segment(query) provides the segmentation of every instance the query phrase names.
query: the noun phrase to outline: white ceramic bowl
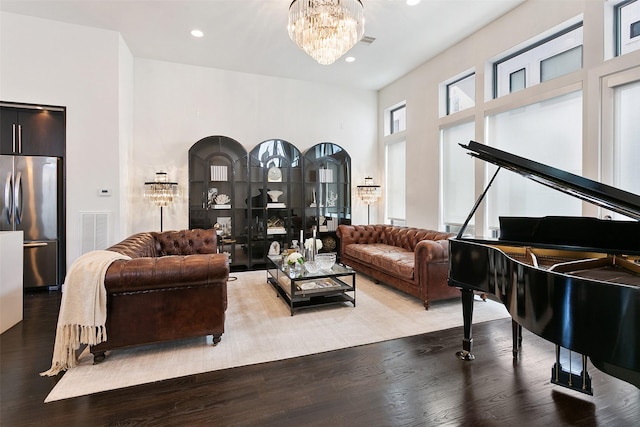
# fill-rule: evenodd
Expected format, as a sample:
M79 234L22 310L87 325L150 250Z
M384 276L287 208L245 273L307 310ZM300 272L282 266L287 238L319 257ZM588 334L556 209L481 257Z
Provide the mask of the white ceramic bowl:
M320 265L320 269L325 270L329 270L332 268L336 261L336 253L320 253L315 256L315 261Z

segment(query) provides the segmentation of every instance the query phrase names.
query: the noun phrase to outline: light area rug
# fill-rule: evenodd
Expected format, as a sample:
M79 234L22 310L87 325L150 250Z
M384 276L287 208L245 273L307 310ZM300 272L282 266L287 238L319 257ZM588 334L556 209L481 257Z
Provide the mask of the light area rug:
M356 280L356 308L349 303L311 308L298 311L291 317L289 308L267 281L265 271L231 273L237 280L228 282L228 308L226 313L225 332L220 343L214 348L211 336L136 347L108 352L104 362L94 366L92 357L87 348L80 356L79 365L66 372L44 401L49 402L120 388L211 371L296 357L420 334L460 326L463 322L460 299L436 302L426 311L420 301L384 285L374 283L365 276L358 274ZM502 304L488 300L484 302L478 299L474 305L474 323L508 317L508 313Z

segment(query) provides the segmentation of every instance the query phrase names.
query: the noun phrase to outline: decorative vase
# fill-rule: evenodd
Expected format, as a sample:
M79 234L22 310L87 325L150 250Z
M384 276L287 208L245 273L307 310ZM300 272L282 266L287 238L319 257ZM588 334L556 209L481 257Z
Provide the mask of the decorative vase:
M267 191L267 193L271 200L271 202L276 203L278 202L278 198L283 194L283 192L278 190L269 190L271 191Z

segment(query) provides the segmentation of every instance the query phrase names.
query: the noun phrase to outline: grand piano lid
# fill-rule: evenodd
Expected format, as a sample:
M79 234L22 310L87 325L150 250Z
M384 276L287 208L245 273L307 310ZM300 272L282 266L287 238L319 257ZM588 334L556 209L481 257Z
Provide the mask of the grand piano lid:
M502 168L508 169L534 181L610 210L640 221L640 196L617 188L613 187L537 162L470 140L469 145L458 144L462 147L470 151L470 155L494 164Z

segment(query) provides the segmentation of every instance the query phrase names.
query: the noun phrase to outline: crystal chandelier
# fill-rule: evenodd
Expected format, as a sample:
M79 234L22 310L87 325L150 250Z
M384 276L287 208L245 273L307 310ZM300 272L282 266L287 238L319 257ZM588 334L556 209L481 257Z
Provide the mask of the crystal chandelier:
M334 62L355 45L364 36L364 22L363 5L361 0L293 0L289 9L288 31L291 39L302 49L319 63L323 65L328 65Z

